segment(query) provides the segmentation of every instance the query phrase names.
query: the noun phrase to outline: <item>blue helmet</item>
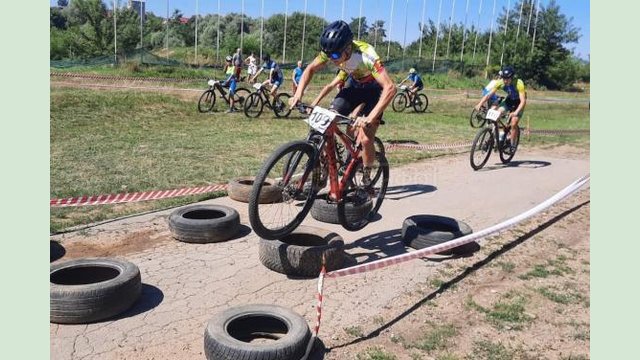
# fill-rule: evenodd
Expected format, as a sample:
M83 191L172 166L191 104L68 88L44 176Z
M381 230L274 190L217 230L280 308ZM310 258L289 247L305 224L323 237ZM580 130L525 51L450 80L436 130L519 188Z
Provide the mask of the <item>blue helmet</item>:
M329 24L324 30L320 39L320 43L322 51L328 54L332 52L342 51L346 46L352 42L353 38L353 34L348 24L343 21L336 21Z
M515 70L510 66L505 66L501 71L499 74L503 79L512 78L515 74Z

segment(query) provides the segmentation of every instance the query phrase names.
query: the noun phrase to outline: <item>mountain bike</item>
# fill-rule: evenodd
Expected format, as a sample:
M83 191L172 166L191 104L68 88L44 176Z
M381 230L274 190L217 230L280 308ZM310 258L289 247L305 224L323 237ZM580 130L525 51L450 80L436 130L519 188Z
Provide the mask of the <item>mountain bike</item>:
M483 104L479 111L474 108L471 113L469 122L472 128L477 128L483 127L486 123L486 117L488 108L487 104ZM499 97L495 103L500 104L504 99L504 97Z
M318 106L312 108L301 103L297 109L309 116L303 120L311 127L306 140L290 142L279 147L265 162L255 178L253 188L249 200L249 218L251 226L257 235L265 239L277 239L287 235L297 228L309 212L320 189L324 187L322 173L326 169L326 180L329 186L327 199L337 204L338 217L342 226L349 231L356 231L366 226L378 211L386 194L389 178L389 166L383 151L376 151L376 158L370 174L364 173L361 154L362 146L338 127L342 125L352 126L355 120ZM265 179L274 179L281 194L280 198L270 203L260 203L261 193L271 186ZM346 215L347 204L360 206L371 201L371 210L362 218L355 219ZM337 155L336 144L339 140L348 154L342 167Z
M511 128L510 124L505 125L501 119L509 119L508 113L502 117L498 110L488 109L485 120L489 125L483 128L476 134L471 147L470 160L471 167L475 170L481 169L487 162L492 151L495 150L499 152L501 162L505 164L511 161L514 156L518 146L520 134L520 130L517 126L515 139L508 139Z
M395 112L400 112L404 111L407 107L412 106L416 112L421 113L426 111L429 103L428 98L425 94L421 93L417 93L412 97L409 92L409 86L403 85L399 87L402 91L396 94L392 102L392 107Z
M244 112L247 117L256 118L261 115L264 105L273 110L273 111L277 118L286 117L290 114L291 110L288 106L288 99L292 96L286 93L279 93L272 102L269 100L270 96L269 92L263 83L256 83L252 86L256 89L247 99L244 103Z
M203 113L212 111L216 101L216 89L219 93L220 98L222 98L228 105L230 100L227 92L221 82L217 80L209 79L208 84L209 88L203 92L198 101L198 108L199 112ZM251 92L247 88L240 87L236 89L234 96L234 108L236 104L241 107Z

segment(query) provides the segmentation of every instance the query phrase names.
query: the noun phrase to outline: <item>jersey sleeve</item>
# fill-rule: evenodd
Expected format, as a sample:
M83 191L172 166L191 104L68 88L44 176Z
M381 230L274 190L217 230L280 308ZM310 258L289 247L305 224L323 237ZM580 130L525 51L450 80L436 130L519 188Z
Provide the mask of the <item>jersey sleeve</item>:
M519 93L521 92L525 92L525 87L524 82L520 79L517 80L516 88Z
M321 64L323 64L330 60L329 59L329 58L322 50L316 57L314 61L316 61L320 63Z

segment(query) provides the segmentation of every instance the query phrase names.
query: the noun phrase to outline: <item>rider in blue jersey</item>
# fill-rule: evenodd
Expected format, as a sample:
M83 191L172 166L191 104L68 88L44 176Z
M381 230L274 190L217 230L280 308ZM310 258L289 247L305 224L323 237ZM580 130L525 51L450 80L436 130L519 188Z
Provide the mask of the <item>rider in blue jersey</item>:
M408 91L410 99L410 104L412 103L416 93L423 89L424 85L420 75L416 71L414 67L409 70L409 75L402 82L397 85L400 86L407 81L411 81L412 83L409 88Z
M264 63L258 72L254 76L252 79L253 80L265 70L269 71L268 79L263 82L264 85L271 84L270 95L274 97L279 86L283 83L284 77L282 71L279 66L275 61L271 59L269 54L264 54L263 59Z

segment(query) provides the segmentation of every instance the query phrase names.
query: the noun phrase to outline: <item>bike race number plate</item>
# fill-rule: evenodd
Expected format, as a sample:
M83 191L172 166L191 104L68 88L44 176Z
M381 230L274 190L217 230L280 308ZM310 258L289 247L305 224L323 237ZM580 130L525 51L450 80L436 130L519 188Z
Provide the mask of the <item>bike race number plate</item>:
M308 118L303 120L309 124L310 128L311 127L317 131L324 134L336 116L336 113L326 109L316 106Z
M492 109L489 109L487 112L486 118L490 120L496 121L500 116L501 115L500 111Z
M260 90L263 85L262 83L256 83L252 85L254 86L253 87L258 90Z

